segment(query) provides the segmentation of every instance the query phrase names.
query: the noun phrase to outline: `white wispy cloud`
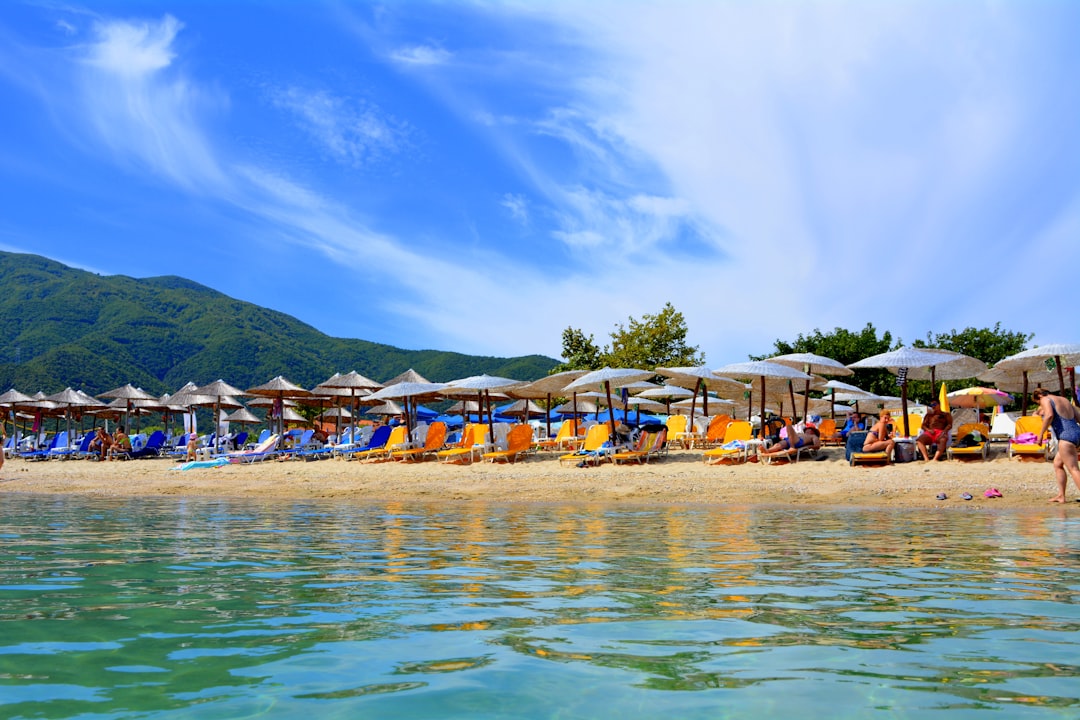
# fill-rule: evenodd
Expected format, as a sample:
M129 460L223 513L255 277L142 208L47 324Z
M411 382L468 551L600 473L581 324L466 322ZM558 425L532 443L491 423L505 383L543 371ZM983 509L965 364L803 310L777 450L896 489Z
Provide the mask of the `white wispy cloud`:
M79 96L83 105L68 117L68 122L86 122L91 134L117 158L127 159L194 194L208 196L247 213L254 223L274 228L266 243L289 242L323 256L358 279L382 283L390 290L374 300L359 287L360 302L420 327L422 336L440 339L441 346L479 352L534 352L537 345L529 327L510 327L498 337L478 331L478 320L503 325L502 317L518 313L521 297L537 297L546 292L549 280L530 268L509 264L502 256L477 249L443 258L418 249L392 235L375 230L346 203L289 177L288 172L232 158L226 145L208 130L204 110L210 98L227 107L227 99L213 97L202 85L177 71L175 41L183 25L168 15L158 22L99 21L92 43L80 49ZM374 110L367 111L328 94L291 89L278 95L276 100L303 119L309 131L341 159L355 163L399 145L401 134ZM476 298L486 297L487 318L476 317ZM446 293L447 285L468 288L468 292ZM558 337L556 328L547 337Z
M144 77L169 66L176 56L171 46L177 34L184 26L175 18L167 14L160 22L100 22L95 25L96 41L87 47L86 61L112 74Z
M448 50L432 45L413 45L394 49L390 54L392 60L403 65L420 66L435 66L444 64L451 60L453 56Z
M557 238L580 249L659 251L682 244L689 235L716 252L672 268L678 286L695 289L693 275L716 292L689 291L693 306L678 305L707 337L702 343L713 359L738 335L762 352L775 340L819 327L859 327L871 320L910 338L944 323L991 324L997 317L972 305L881 314L872 302L851 302L864 289L887 288L898 297L923 287L925 274L970 263L975 246L980 257L1007 265L1016 239L995 223L998 194L1026 192L1014 169L1031 164L1018 158L1017 147L1031 147L1059 100L1031 80L1056 65L1034 39L1040 22L1052 27L1061 7L1043 7L1030 19L1023 6L988 3L625 3L593 2L519 6L523 18L554 21L590 51L590 62L563 69L568 90L558 106L537 118L536 128L575 151L577 181L564 169L527 167L559 219ZM811 298L760 316L744 313L723 324L710 320L730 311L732 298L774 298L776 291ZM657 288L655 267L618 268L628 286Z
M274 105L290 111L308 134L337 161L357 167L388 154L396 153L407 141L408 129L406 125L383 112L372 103L338 97L326 91L310 91L295 86L274 91L271 95Z
M529 214L528 201L523 195L510 193L505 193L502 199L501 204L510 214L515 220L524 225L529 225Z
M173 42L183 26L178 20L168 15L157 22L99 21L94 24L92 41L80 48L81 72L78 89L88 129L114 154L148 168L155 173L192 190L218 191L228 182L202 126L205 114L218 110L222 99L192 83L171 65L176 57Z

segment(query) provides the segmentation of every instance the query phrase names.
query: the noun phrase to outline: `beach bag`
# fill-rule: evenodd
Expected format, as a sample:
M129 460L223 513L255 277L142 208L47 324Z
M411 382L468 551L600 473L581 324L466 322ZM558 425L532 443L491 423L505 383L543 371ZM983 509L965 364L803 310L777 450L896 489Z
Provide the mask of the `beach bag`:
M967 448L974 447L980 444L980 439L978 438L976 433L969 433L958 440L955 447L960 448Z

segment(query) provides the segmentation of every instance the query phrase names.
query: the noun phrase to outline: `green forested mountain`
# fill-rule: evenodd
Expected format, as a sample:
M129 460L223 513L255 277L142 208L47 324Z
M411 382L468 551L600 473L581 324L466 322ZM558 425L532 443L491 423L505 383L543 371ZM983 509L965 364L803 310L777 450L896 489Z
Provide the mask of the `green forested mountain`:
M95 394L129 382L155 394L174 391L189 380L201 385L220 378L241 388L258 385L279 374L309 388L337 372L355 371L382 382L411 367L434 382L484 373L522 379L542 377L557 361L540 355L511 358L481 357L434 350L410 351L362 340L333 338L285 314L240 301L183 278L172 276L143 279L92 274L39 256L0 252L0 390L14 387L24 392L57 392L69 386Z

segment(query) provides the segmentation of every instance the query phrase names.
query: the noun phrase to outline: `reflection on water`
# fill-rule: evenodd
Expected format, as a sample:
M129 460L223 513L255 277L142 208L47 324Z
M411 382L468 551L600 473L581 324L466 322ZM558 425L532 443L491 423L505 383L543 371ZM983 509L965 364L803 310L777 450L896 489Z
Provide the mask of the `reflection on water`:
M152 717L334 716L501 717L924 717L928 716L1066 717L1080 714L1080 680L1080 522L1058 511L1041 514L835 510L456 505L355 507L307 502L267 504L213 500L118 501L7 497L0 513L0 717Z

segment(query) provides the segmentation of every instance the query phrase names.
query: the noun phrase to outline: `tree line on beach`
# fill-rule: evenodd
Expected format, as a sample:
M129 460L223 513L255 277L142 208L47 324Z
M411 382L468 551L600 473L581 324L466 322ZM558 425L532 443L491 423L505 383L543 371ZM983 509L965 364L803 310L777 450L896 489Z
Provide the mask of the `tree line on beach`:
M616 325L607 344L599 345L593 335L569 326L562 333L563 362L553 368L551 372L579 369L591 370L606 367L691 367L705 364L705 357L698 347L688 344L689 331L684 316L670 302L657 313L644 315ZM751 360L763 360L773 356L797 353L810 353L831 358L845 365L902 347L903 342L888 331L879 332L871 322L859 331L836 327L830 331L815 329L809 334L800 334L793 340L776 339L772 352L749 356ZM927 332L925 338L912 341L911 346L943 349L974 357L991 366L1002 359L1025 350L1034 334L1003 329L999 322L991 328L968 328L938 333ZM867 391L884 396L896 395L896 376L883 369L857 369L852 377L844 380ZM930 397L930 382L914 380L909 383L909 395ZM979 385L980 381L972 379L949 381L950 390Z
M376 379L390 378L410 368L431 379L444 381L483 373L529 381L560 370L617 367L699 366L706 363L704 353L688 341L689 331L683 314L668 302L657 312L617 323L603 346L581 330L568 326L562 333L562 362L539 354L512 358L482 357L437 350L411 351L362 340L332 338L285 314L234 299L184 278L173 276L139 279L120 276L101 276L34 255L0 252L0 387L52 393L71 386L93 394L130 383L156 395L174 391L188 381L208 382L219 377L248 388L280 374L303 386L314 386L336 372L355 368ZM801 352L827 356L845 365L901 346L900 339L869 324L860 330L837 328L775 341L773 349L751 359ZM1025 349L1034 335L1000 328L996 326L928 334L911 345L952 350L991 364ZM896 394L895 377L883 370L858 370L850 382L882 396ZM979 383L973 380L949 382L952 390ZM913 380L910 392L925 395L928 389Z

